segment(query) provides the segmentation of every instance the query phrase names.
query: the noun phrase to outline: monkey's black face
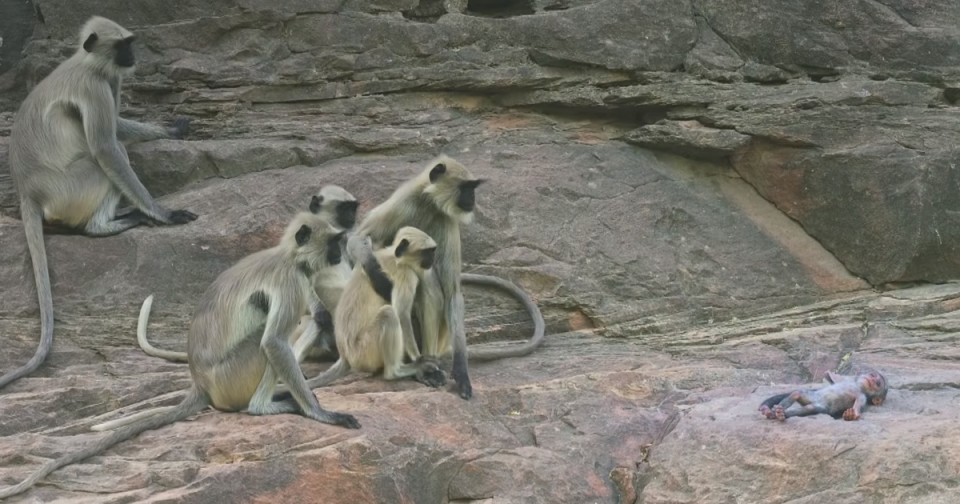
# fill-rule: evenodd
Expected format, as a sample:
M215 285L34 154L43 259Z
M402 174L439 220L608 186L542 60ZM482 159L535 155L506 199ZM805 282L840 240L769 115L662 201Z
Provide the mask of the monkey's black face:
M475 189L485 181L482 179L463 181L459 187L459 193L456 206L465 212L472 212L475 207Z
M132 36L114 43L114 60L115 64L122 68L129 68L135 66L135 59L132 46L132 44L136 38Z
M336 210L336 221L339 226L345 229L350 229L355 225L357 213L358 203L357 201L343 201L338 204Z
M338 265L342 259L342 253L340 244L345 233L339 233L330 239L327 244L327 261L329 265Z
M420 252L420 265L422 269L427 270L431 268L435 260L435 254L436 248L432 248L428 249L425 249Z

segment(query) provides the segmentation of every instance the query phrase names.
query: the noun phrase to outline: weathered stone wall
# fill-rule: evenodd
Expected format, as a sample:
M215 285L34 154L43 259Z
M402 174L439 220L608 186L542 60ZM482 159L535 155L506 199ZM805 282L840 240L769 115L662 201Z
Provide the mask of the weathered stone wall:
M202 216L185 227L135 229L113 238L47 237L57 321L54 351L41 370L0 393L0 485L15 483L46 458L83 446L92 416L173 402L190 381L185 367L144 356L136 346L134 331L139 305L148 294L156 295L149 335L161 347L182 350L191 310L205 287L236 259L272 244L288 218L322 184L338 183L357 195L365 213L438 152L451 154L488 182L478 192L477 220L464 230L464 268L511 278L537 299L548 322L547 343L532 356L472 368L476 399L363 376L317 391L322 405L356 414L364 429L350 433L291 415L263 418L215 413L143 435L98 457L54 473L44 485L10 502L327 502L508 503L658 502L954 502L960 451L956 429L956 316L960 295L953 284L876 294L870 287L905 282L943 281L960 277L960 118L960 4L952 0L321 0L10 0L0 7L0 294L1 370L11 369L32 355L39 331L34 287L5 158L13 116L26 91L72 52L78 28L91 13L108 16L138 33L138 71L125 90L123 116L158 122L189 115L195 127L187 141L154 141L129 146L131 161L147 188L167 206L189 208ZM796 419L782 425L760 420L755 410L762 397L850 365L881 368L895 387L884 407L870 409L859 423ZM470 344L527 337L532 325L513 302L494 292L467 289Z

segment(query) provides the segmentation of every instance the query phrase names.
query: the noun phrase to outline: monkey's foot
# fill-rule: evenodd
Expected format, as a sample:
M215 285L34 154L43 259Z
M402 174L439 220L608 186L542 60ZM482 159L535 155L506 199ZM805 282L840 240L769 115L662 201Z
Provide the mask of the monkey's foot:
M759 408L760 413L761 413L765 418L773 420L777 419L776 415L770 408L765 405L764 405Z
M780 421L784 421L786 417L785 414L784 409L781 405L776 405L773 409L774 418Z
M852 408L846 410L843 414L843 419L846 421L855 421L860 419L861 415Z
M169 218L170 224L174 225L185 224L195 220L198 218L198 215L191 212L187 210L175 210L170 212Z
M417 381L433 388L438 388L445 385L447 381L446 375L443 370L437 369L431 370L422 370L418 372L415 378Z
M422 355L416 362L418 367L416 375L414 377L415 380L428 386L435 388L441 387L447 383L446 375L440 367L439 362L435 357Z
M116 220L124 220L133 222L137 225L145 225L153 228L159 222L151 218L135 207L130 211L115 217Z

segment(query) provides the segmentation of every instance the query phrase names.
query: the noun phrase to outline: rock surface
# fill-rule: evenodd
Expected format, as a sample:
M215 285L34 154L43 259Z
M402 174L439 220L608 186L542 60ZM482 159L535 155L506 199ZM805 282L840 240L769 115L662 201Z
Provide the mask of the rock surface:
M548 322L548 341L532 356L471 367L476 398L358 374L316 392L324 407L356 414L364 428L351 432L287 414L268 418L208 411L188 421L150 432L54 474L12 502L333 502L500 503L957 502L960 285L933 285L960 274L959 164L960 160L960 5L952 0L869 0L851 3L775 0L415 0L126 2L117 0L37 0L1 6L0 156L0 371L24 363L35 350L39 325L34 286L7 163L10 124L24 93L70 54L79 22L92 14L105 14L138 33L140 65L126 88L123 116L160 123L188 115L195 126L188 140L129 145L131 162L147 188L167 206L189 208L202 216L185 227L135 229L113 238L47 236L57 320L54 350L41 370L0 392L0 485L15 484L48 458L73 451L99 437L86 428L115 414L176 402L189 383L187 367L144 356L133 337L139 305L148 294L156 295L149 331L157 347L183 349L192 307L212 279L240 257L273 244L288 218L323 184L336 183L356 194L365 213L439 151L454 156L490 182L479 189L477 219L464 232L465 269L508 277L536 298ZM821 379L828 370L881 369L893 387L886 403L852 424L818 417L770 423L755 411L766 396ZM467 328L471 345L526 338L533 327L518 305L498 293L467 287ZM309 374L327 364L308 363Z

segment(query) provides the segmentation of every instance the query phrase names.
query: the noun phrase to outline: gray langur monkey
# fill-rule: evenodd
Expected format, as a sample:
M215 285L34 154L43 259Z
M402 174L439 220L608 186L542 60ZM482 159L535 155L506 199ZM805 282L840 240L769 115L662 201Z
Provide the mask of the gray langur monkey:
M289 338L301 315L307 311L314 297L312 285L317 274L341 261L342 255L340 247L343 232L334 228L321 218L303 211L294 218L277 246L249 255L221 274L204 293L191 322L187 343L192 387L179 405L156 408L95 426L94 430L113 430L91 447L48 462L21 483L0 491L0 499L21 493L58 468L83 460L139 434L189 417L210 406L222 411L235 412L246 408L251 415L267 415L298 413L319 422L356 429L361 425L352 415L324 410L306 384L289 343ZM292 399L272 401L278 378L286 384Z
M12 128L9 154L11 176L20 198L22 220L28 248L32 260L41 314L41 336L38 350L27 364L0 377L0 387L32 372L43 363L53 343L53 306L47 260L43 238L44 223L52 230L96 237L115 235L140 224L182 224L195 220L197 215L185 210L170 210L158 205L141 183L132 169L122 141L141 141L164 138L184 138L189 128L189 120L179 119L170 128L124 119L118 116L122 79L133 72L135 60L132 48L134 35L113 21L94 15L81 29L80 45L72 57L62 63L31 91L19 109ZM129 200L136 209L117 217L117 208L122 198Z
M475 203L475 189L484 181L474 177L462 164L443 154L430 162L420 174L404 183L383 203L374 208L362 221L348 244L348 251L355 263L368 263L373 249L383 248L391 243L401 228L411 226L421 230L437 242L434 264L419 284L415 307L421 330L422 355L446 358L453 351L452 375L462 398L468 399L473 395L466 360L479 361L528 355L538 347L543 340L545 324L537 305L521 290L510 281L486 275L462 274L460 226L472 220ZM500 288L522 302L534 321L534 334L526 343L509 348L467 350L464 326L464 306L460 281ZM420 355L407 353L410 359L416 360ZM312 387L316 386L314 379L307 382Z
M294 337L294 350L301 362L304 357L319 358L329 356L339 358L333 327L333 318L344 290L352 275L352 265L346 260L336 267L328 269L323 276L316 278L315 291L321 302L312 312L312 320L300 325ZM310 212L323 218L336 227L350 233L355 225L359 203L353 195L338 185L325 185L317 194L312 197L309 206Z
M317 274L314 287L321 304L309 315L302 317L291 339L294 343L294 352L299 363L306 357L316 358L331 355L336 359L338 357L332 325L332 315L335 311L342 293L352 274L351 265L343 259L338 265L327 268ZM349 232L355 226L358 202L354 196L340 186L326 185L312 197L308 207L310 212L323 219L336 228ZM154 296L149 296L142 305L138 322L137 333L138 344L146 354L176 362L188 362L187 353L156 348L149 341L146 334L146 328Z
M336 342L341 357L324 373L308 382L312 388L326 385L354 371L374 373L382 370L384 379L391 380L412 377L428 386L437 387L446 384L446 378L435 357L419 356L412 325L412 311L418 286L424 275L433 265L437 244L431 237L414 227L403 227L397 232L393 246L381 249L368 256L365 262L356 264L351 278L344 291L337 310L334 315ZM413 363L403 364L405 354L418 355Z

